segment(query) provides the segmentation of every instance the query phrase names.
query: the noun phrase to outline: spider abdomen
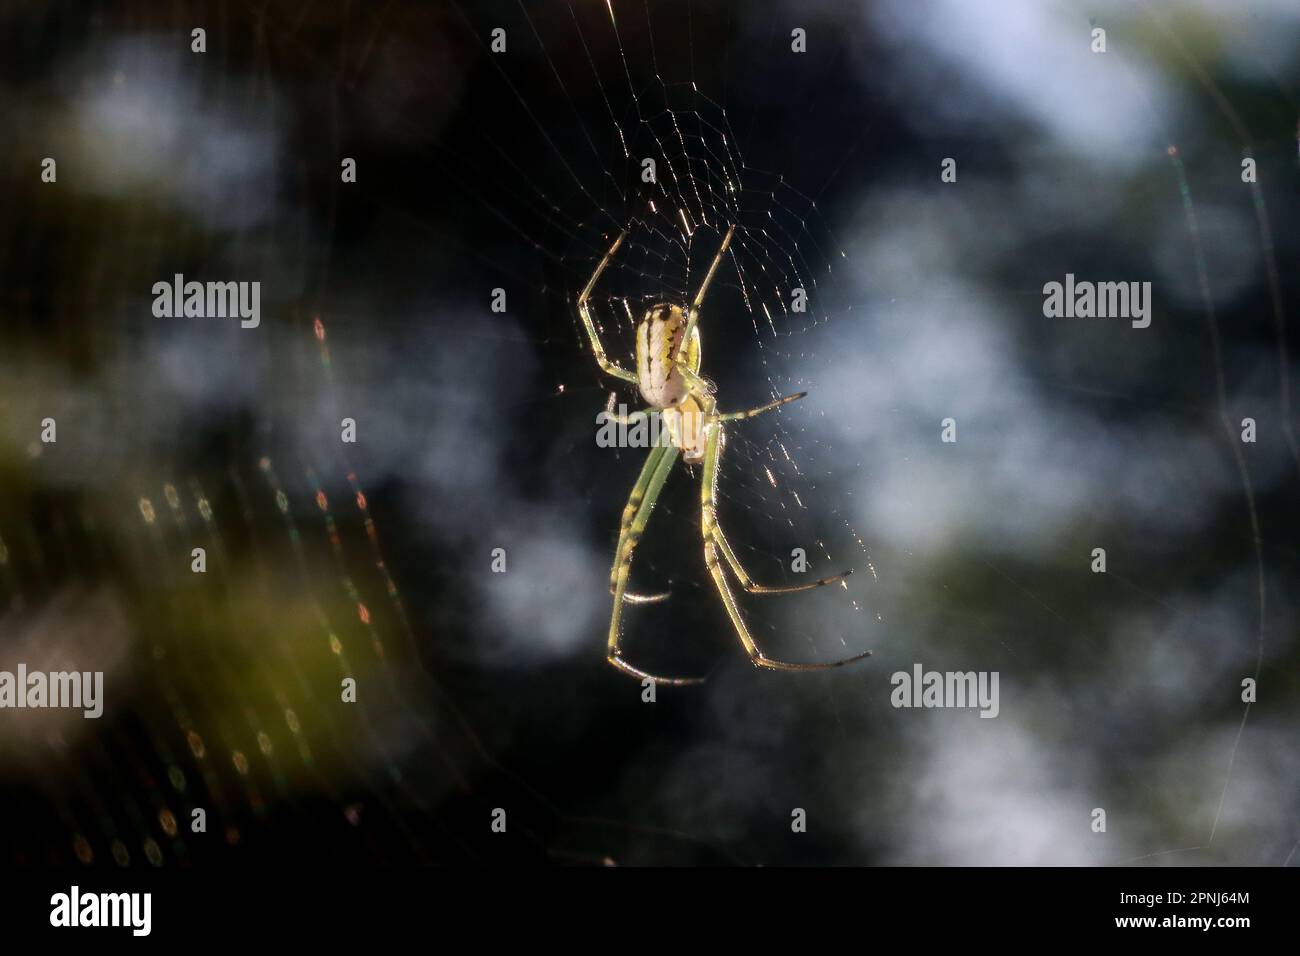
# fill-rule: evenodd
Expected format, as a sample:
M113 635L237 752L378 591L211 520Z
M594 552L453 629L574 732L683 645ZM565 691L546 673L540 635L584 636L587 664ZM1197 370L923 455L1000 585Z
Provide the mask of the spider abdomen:
M663 409L678 405L688 395L688 387L674 361L688 321L685 311L677 305L660 304L649 309L638 327L636 349L638 385L642 395L650 405ZM694 328L684 356L686 365L693 371L698 371L700 364L699 331Z

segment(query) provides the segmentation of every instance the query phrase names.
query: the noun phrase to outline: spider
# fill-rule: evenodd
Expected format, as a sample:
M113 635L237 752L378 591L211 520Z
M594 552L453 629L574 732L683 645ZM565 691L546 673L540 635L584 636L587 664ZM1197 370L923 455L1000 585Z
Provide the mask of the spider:
M705 678L662 678L637 668L623 659L621 648L621 621L623 604L655 603L670 596L666 593L646 595L627 590L634 550L679 453L688 465L702 462L701 521L705 563L738 637L756 667L790 671L818 671L842 666L870 656L870 651L846 659L824 663L793 663L769 658L760 651L742 617L719 560L723 560L747 593L782 594L809 590L844 579L852 570L807 584L780 587L757 584L743 568L717 521L717 471L725 440L724 423L750 418L805 397L806 391L789 395L757 408L729 413L718 412L713 386L700 376L701 350L698 318L706 293L737 228L731 224L689 309L665 301L649 307L637 329L635 374L608 359L587 306L591 291L629 233L626 227L604 255L576 302L598 367L609 376L635 384L651 408L625 416L613 413L615 395L611 392L606 414L624 424L659 411L666 427L668 440L652 446L624 509L610 579L613 607L608 636L607 657L610 664L635 677L673 685L696 684Z

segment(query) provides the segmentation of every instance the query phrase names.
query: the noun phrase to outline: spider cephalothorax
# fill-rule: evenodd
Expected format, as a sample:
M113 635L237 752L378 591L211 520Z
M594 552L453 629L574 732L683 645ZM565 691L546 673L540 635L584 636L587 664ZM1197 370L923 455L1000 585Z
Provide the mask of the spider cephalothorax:
M576 302L599 368L613 377L636 384L653 411L662 414L670 442L652 448L625 507L609 585L614 601L608 639L608 660L618 668L635 676L675 684L695 683L699 678L658 678L631 665L621 658L621 615L623 603L642 603L663 600L668 594L642 595L627 590L633 552L679 453L688 464L702 463L701 518L705 562L740 640L756 666L775 669L805 671L832 668L867 657L869 652L829 663L794 663L772 660L761 653L742 618L719 559L724 562L744 589L751 593L787 593L807 590L844 579L851 571L802 585L775 588L754 583L740 563L717 522L717 467L724 443L724 422L752 417L804 397L805 393L789 395L758 408L725 414L718 411L712 388L700 375L701 359L700 334L697 323L705 294L736 231L731 225L690 307L661 303L647 310L637 329L635 375L608 359L589 311L588 300L597 281L625 239L626 229L611 245ZM611 394L607 414L624 423L646 415L645 411L621 418L613 413L615 396Z

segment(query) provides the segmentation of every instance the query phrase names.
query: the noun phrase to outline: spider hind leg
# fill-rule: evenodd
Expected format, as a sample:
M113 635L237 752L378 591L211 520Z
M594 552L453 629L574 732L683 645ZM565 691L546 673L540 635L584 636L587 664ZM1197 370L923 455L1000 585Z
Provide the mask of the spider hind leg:
M755 666L768 669L790 671L820 671L841 667L871 656L871 650L837 661L817 663L797 663L777 660L764 655L755 642L743 618L719 561L720 552L735 571L740 568L739 564L721 532L716 520L717 480L722 425L716 422L706 426L708 431L701 489L701 529L704 540L705 562L738 637ZM840 579L844 574L821 582L798 586L792 590L806 590Z
M712 537L720 553L745 591L754 594L782 594L802 592L814 589L843 580L853 573L852 569L808 583L786 586L771 586L756 583L740 563L719 525L714 521L712 532Z
M687 685L702 682L704 678L665 677L653 674L636 667L623 659L621 647L621 620L624 603L647 603L642 595L629 595L627 588L634 550L649 520L652 511L679 453L675 447L658 446L651 449L638 479L633 488L624 511L614 563L611 572L611 585L614 597L608 640L607 657L609 663L631 676L668 685ZM667 595L651 596L651 600L660 600Z

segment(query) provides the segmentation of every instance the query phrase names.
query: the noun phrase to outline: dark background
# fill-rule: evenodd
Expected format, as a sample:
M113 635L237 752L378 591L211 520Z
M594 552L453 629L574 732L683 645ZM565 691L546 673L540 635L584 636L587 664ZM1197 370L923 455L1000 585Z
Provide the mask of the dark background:
M16 863L243 864L261 862L1294 864L1300 771L1296 742L1294 354L1287 327L1296 307L1297 109L1296 15L1279 5L1084 5L614 4L553 3L60 4L3 15L3 313L0 317L0 665L55 663L106 671L105 718L0 713L4 857ZM723 479L723 521L757 576L792 581L785 555L803 545L818 575L854 567L849 589L742 602L757 638L775 655L823 661L872 647L876 657L833 674L770 674L747 664L699 560L697 478L675 474L636 561L635 587L672 586L673 601L625 615L630 657L667 673L711 675L702 689L661 688L654 704L604 662L608 560L641 453L596 448L590 429L607 393L572 307L575 295L624 222L641 229L597 299L613 354L629 365L632 327L612 306L679 297L711 256L716 234L676 248L669 199L690 203L687 189L638 182L640 155L674 159L713 186L733 159L746 190L701 211L735 214L748 250L723 268L703 315L705 366L726 409L809 388L788 412L731 430ZM173 275L262 281L262 324L152 317L150 287ZM1001 715L891 709L889 674L925 667L1001 673ZM1064 277L1153 282L1154 324L1043 317L1041 285ZM817 281L812 314L756 324L745 309L737 269L771 307L797 282ZM1241 678L1258 678L1261 700L1243 717ZM1259 191L1240 182L1242 154L1258 159ZM1087 50L1093 23L1108 28L1107 54ZM358 183L339 183L339 158L357 158ZM337 702L344 676L358 678L358 704ZM58 445L37 442L46 414L58 420ZM42 157L58 157L58 184L39 182ZM939 443L939 420L958 419L957 445ZM341 417L357 418L359 442L338 442ZM208 574L189 573L195 544L208 548ZM208 809L208 833L187 832L192 808ZM941 158L958 158L958 183L939 182ZM1108 549L1108 575L1088 571L1096 546ZM1245 415L1258 420L1256 444L1237 441ZM790 52L792 27L808 30L809 52ZM192 27L207 28L207 53L190 53ZM1090 831L1092 807L1107 808L1108 833ZM506 548L508 572L489 573L492 548ZM496 26L508 31L505 55L487 51ZM794 807L808 811L808 832L790 832ZM507 834L488 829L496 807L508 811ZM506 313L489 311L492 289L507 290Z

